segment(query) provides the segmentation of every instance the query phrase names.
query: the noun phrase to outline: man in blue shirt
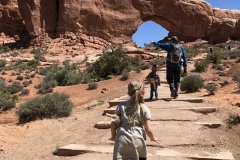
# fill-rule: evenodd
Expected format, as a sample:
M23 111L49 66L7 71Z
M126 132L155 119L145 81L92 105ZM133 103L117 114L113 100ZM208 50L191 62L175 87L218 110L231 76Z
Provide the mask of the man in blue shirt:
M183 64L184 69L184 73L188 72L187 71L187 62L185 53L184 48L181 44L180 45L178 39L176 36L172 36L170 40L170 43L167 43L153 42L154 45L159 47L164 50L167 51L167 56L166 65L167 71L166 75L167 81L169 85L171 93L171 97L176 98L178 97L178 92L180 80L181 68ZM181 53L180 56L180 60L176 62L177 61L172 61L172 56L173 50L177 44L179 47Z

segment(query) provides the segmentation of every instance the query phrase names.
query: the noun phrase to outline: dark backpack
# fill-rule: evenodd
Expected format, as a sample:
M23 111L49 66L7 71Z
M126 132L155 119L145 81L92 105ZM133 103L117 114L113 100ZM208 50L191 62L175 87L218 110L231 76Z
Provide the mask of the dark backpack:
M171 44L172 46L172 48L170 54L168 58L172 63L179 63L181 61L182 53L182 47L181 49L182 45L180 44L173 44L175 43Z

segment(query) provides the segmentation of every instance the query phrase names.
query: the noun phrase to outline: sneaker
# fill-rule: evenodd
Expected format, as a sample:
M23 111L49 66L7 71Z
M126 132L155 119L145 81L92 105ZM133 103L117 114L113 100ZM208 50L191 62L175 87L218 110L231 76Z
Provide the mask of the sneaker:
M156 100L158 100L158 97L155 97Z
M176 88L172 89L171 93L171 97L175 97L176 95L176 89L174 89Z
M152 97L150 97L149 100L152 100Z

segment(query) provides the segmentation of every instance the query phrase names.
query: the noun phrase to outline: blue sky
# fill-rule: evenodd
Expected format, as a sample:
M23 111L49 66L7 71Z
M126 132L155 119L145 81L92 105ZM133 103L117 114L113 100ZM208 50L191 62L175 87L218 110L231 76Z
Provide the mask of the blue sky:
M138 28L136 32L133 36L132 38L135 43L139 46L143 46L145 42L146 43L150 43L151 40L156 41L160 40L167 36L168 35L168 31L160 25L152 21L148 21L146 22L145 22L141 25ZM213 8L228 9L240 10L240 0L204 0L207 1Z

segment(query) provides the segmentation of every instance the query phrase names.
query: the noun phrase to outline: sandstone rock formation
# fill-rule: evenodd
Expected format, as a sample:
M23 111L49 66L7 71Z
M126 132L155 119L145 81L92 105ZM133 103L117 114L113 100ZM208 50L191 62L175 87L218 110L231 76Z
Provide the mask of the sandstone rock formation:
M213 9L210 4L202 0L120 0L58 0L0 0L0 32L4 32L6 35L19 37L21 41L26 41L30 40L31 44L40 42L42 37L49 37L51 38L69 36L70 35L74 37L82 44L88 43L103 46L108 44L108 42L117 43L128 43L132 42L132 35L136 32L138 27L144 22L150 20L154 21L164 27L169 31L169 36L174 35L179 36L181 40L188 41L199 39L203 39L207 40L211 43L223 42L229 39L240 39L240 10L227 10Z

